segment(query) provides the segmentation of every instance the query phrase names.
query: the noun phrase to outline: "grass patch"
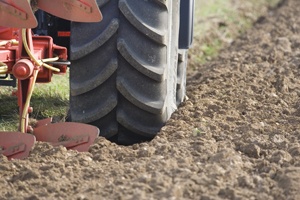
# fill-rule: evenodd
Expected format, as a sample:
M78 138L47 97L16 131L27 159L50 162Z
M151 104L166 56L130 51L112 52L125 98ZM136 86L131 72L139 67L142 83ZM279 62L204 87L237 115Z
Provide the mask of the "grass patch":
M5 87L1 87L0 90L0 131L13 131L17 130L18 126L18 121L19 117L18 113L19 113L18 109L17 98L16 96L12 96L13 89L11 88Z
M52 82L47 84L37 84L34 93L32 97L31 105L34 106L34 111L31 116L36 119L41 119L51 117L59 118L62 122L66 116L69 100L69 75L68 73L65 75L54 75Z

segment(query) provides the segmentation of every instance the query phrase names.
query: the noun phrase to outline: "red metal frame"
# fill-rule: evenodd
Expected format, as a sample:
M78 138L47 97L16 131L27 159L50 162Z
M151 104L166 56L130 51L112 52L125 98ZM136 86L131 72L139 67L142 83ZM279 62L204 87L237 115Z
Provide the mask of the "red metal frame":
M4 46L0 46L0 62L5 63L8 67L8 74L13 74L18 77L14 68L18 65L25 65L23 66L19 66L25 68L29 66L25 64L29 62L35 67L34 68L39 70L36 82L41 83L46 83L51 81L52 76L54 72L44 67L36 66L34 62L30 60L29 56L26 52L23 46L23 43L21 39L21 28L20 30L12 28L0 28L0 41L7 41L12 39L16 39L18 41L18 45L15 45L9 42ZM37 59L42 60L40 59L51 58L57 56L61 59L67 60L67 48L59 46L53 44L52 38L48 36L32 36L31 30L28 28L26 33L28 45L30 50ZM20 119L23 113L24 107L29 90L32 86L33 82L33 77L31 73L30 76L24 79L20 78L18 80L18 91L17 89L18 104L20 112ZM67 72L67 65L58 65L54 67L57 67L62 75ZM28 123L26 122L25 130L30 130L30 127L28 127ZM24 60L28 62L18 62ZM13 38L9 38L10 35ZM30 112L32 110L28 108Z
M56 73L64 74L67 70L66 62L57 62L54 67L48 63L48 65L37 60L56 57L63 60L67 60L67 48L55 45L51 37L45 36L33 36L30 29L26 29L25 33L19 28L32 28L36 26L37 22L32 11L38 8L62 18L82 22L98 22L103 18L95 0L55 0L51 1L47 0L32 1L8 0L0 0L0 51L1 73L12 74L18 79L18 88L17 93L20 117L20 128L22 132L27 132L32 131L34 135L17 132L0 132L0 153L8 157L8 159L27 157L36 140L49 142L54 145L63 145L68 149L72 149L80 151L87 151L90 145L92 144L99 133L99 128L89 125L71 122L67 123L60 123L52 124L50 119L41 120L34 129L28 126L28 116L32 109L27 103L31 96L33 86L35 82L44 83L50 82L53 74ZM55 72L49 69L52 67L59 69L59 72ZM26 37L26 41L24 45L22 35ZM17 27L15 28L6 28L8 27ZM5 65L3 69L3 62Z

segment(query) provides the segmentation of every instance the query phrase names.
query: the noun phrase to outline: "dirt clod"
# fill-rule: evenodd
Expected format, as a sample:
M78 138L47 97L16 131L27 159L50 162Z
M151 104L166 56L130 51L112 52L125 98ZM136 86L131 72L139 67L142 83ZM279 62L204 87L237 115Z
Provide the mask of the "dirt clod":
M271 10L256 23L253 28L242 35L221 51L219 56L204 64L198 64L189 74L187 82L187 95L189 99L182 104L155 139L150 142L128 146L119 146L99 137L87 153L79 153L75 151L68 151L63 147L53 147L49 144L37 142L28 159L8 161L5 157L0 155L0 199L199 199L207 200L230 199L300 199L300 58L300 0L285 0L277 9Z

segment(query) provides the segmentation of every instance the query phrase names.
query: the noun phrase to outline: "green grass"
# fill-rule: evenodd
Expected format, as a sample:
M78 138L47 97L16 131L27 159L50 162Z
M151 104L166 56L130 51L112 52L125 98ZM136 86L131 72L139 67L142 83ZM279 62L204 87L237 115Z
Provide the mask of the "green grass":
M61 121L66 115L68 106L69 98L69 75L68 73L65 75L54 75L51 84L37 84L33 95L31 103L34 107L34 111L32 115L33 118L40 119L54 116L60 118Z
M280 0L241 0L237 1L229 0L215 0L201 1L195 0L196 7L195 10L194 44L189 54L190 60L189 69L194 68L196 71L198 65L211 59L218 54L219 50L226 44L230 43L234 38L249 28L259 15L265 14L265 5L273 6L277 4ZM64 76L56 75L53 76L53 82L46 84L37 84L32 98L31 105L34 108L34 112L29 116L34 119L42 119L55 116L55 121L63 121L67 114L69 97L69 79L68 74ZM11 95L13 88L4 87L0 87L0 131L16 131L18 128L18 113L17 98Z
M34 92L32 98L30 106L34 107L33 108L33 112L30 116L30 118L39 120L50 117L54 117L56 121L64 121L67 114L69 98L69 78L68 73L65 75L54 75L51 83L45 84L36 84ZM9 87L0 87L0 131L17 131L19 124L19 114L16 96L12 96L12 92L16 90L16 89Z
M3 131L13 131L17 129L18 125L18 114L17 97L13 96L12 95L13 89L11 88L5 87L1 87L0 90L0 130Z

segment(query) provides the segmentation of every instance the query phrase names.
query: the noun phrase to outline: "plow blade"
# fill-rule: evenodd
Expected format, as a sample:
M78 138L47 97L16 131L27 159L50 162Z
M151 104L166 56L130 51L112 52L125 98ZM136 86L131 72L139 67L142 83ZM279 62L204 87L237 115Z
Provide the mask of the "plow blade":
M22 159L28 157L29 153L33 146L35 142L35 137L32 135L19 132L0 132L0 154L2 154L8 158L9 159Z
M37 21L32 10L30 5L27 0L0 0L0 26L8 27L21 28L33 28L37 26Z
M35 2L38 8L58 17L69 20L79 22L98 22L102 20L102 15L95 0L37 0ZM0 0L0 26L6 27L21 28L33 28L37 26L37 21L31 7L30 3L26 0Z
M72 122L66 122L62 123L46 124L45 125L38 127L34 129L34 134L37 141L50 142L53 146L57 146L61 145L64 146L68 149L76 150L82 152L88 151L89 148L99 134L99 130L97 127L90 125Z
M98 22L102 20L102 15L95 0L42 0L38 0L37 5L40 9L45 11L51 14L64 19L73 21L78 22Z

